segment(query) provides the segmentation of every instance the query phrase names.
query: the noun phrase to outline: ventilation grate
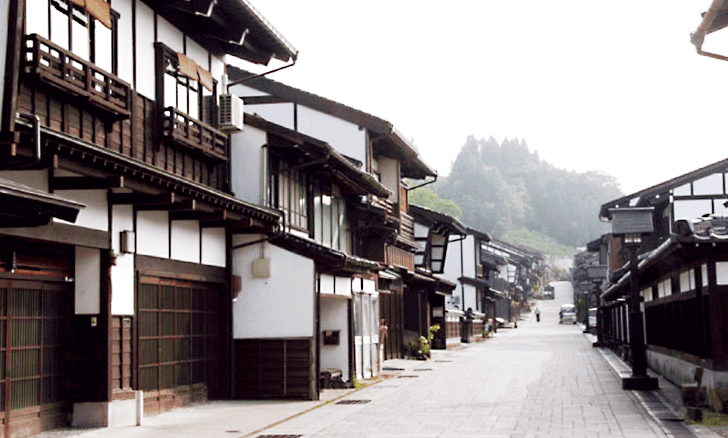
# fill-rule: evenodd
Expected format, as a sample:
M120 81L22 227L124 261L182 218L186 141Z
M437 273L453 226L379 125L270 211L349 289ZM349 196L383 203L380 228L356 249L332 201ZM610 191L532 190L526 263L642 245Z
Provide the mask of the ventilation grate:
M415 378L420 376L414 375L399 375L401 376L397 376L397 378Z
M335 404L346 405L352 405L365 404L370 402L372 400L343 400L338 402Z
M302 434L277 434L275 435L260 435L255 438L299 438L303 436Z
M433 362L440 363L451 363L454 361L450 360L436 360Z
M428 368L421 368L417 369L414 369L414 371L432 371L432 369Z

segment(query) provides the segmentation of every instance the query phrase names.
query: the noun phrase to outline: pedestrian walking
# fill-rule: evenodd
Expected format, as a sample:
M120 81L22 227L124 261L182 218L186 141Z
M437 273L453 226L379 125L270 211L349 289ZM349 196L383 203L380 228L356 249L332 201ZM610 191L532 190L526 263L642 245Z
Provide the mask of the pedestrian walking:
M537 307L536 306L535 313L537 320L537 322L540 322L540 309Z

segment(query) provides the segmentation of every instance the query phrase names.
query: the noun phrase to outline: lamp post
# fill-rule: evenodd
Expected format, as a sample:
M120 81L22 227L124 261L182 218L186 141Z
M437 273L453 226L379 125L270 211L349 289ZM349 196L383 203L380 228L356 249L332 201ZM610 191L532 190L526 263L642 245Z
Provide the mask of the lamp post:
M596 291L597 324L597 342L593 343L593 347L601 347L605 345L603 341L604 333L603 334L604 327L603 314L603 310L601 306L601 301L600 297L601 293L600 286L607 277L607 265L592 265L587 267L587 275L592 284L593 284Z
M646 351L644 335L643 316L640 303L639 280L639 272L637 258L637 252L642 242L642 236L653 232L652 218L654 207L641 207L639 208L614 208L609 210L612 220L612 235L622 237L623 244L629 249L630 294L629 305L629 332L632 368L632 376L622 378L622 388L628 390L653 390L658 388L658 379L647 376L647 368Z

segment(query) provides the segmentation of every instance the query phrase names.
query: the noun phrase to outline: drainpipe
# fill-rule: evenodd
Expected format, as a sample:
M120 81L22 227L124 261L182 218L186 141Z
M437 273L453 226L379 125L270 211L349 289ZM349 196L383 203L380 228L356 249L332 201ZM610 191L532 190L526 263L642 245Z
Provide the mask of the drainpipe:
M0 166L0 170L16 170L36 165L41 162L41 125L39 116L33 114L21 113L17 113L17 116L30 122L32 127L33 137L33 141L32 158L28 159L22 158L18 160L4 163Z
M241 84L250 80L257 78L266 76L266 75L286 69L295 65L297 60L297 56L292 56L292 63L286 65L263 73L240 78L227 84L227 93L230 93L230 87Z
M720 8L724 6L725 0L713 0L713 1L709 9L705 12L700 25L696 31L690 34L691 43L695 45L698 54L704 56L726 61L728 61L728 57L713 53L702 51L702 46L705 37L708 32L710 26L718 15Z
M433 183L437 181L437 175L435 175L433 179L428 181L426 181L421 184L411 187L405 187L405 191L409 192L410 191L415 189L420 188Z

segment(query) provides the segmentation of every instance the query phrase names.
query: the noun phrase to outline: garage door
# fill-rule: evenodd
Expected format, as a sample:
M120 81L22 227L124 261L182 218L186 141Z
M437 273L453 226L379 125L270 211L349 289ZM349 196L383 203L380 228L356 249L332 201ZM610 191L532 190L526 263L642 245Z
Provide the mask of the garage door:
M69 399L67 358L69 343L69 331L73 292L72 283L0 279L0 405L2 409L0 416L3 426L0 430L3 436L27 436L66 425L70 404Z
M143 276L140 279L138 303L139 321L139 389L144 390L144 409L147 414L159 413L197 401L203 401L216 396L219 381L220 351L218 347L220 332L220 300L223 295L222 285Z

